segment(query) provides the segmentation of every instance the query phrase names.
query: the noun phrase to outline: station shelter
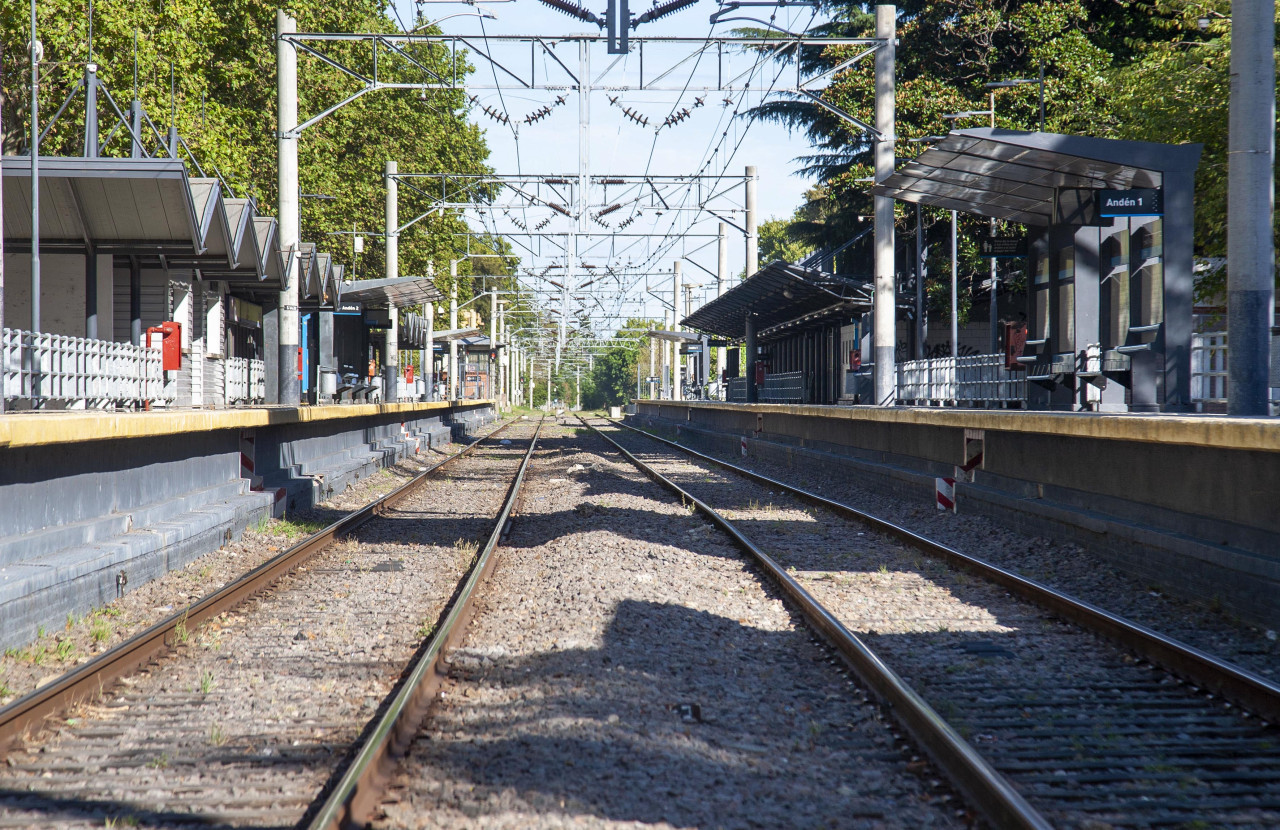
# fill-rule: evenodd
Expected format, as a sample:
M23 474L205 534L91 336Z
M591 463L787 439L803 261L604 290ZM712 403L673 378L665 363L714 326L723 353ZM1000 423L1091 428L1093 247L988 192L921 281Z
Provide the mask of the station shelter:
M714 300L707 303L682 320L681 325L744 345L729 352L726 374L726 397L729 401L834 404L844 398L858 370L858 342L862 316L871 310L872 288L868 282L776 260Z
M169 157L40 157L40 252L39 331L32 325L34 312L30 259L32 236L29 157L9 156L2 159L4 260L3 333L0 368L5 398L10 408L138 405L215 406L262 401L264 304L276 302L285 270L276 241L276 219L258 215L254 202L226 195L218 178L189 177L185 161ZM162 358L145 347L166 344Z
M1191 409L1194 175L1201 153L1201 145L1175 145L985 128L952 132L870 190L875 195L1002 220L1026 227L1026 278L1029 294L1026 342L1009 357L1027 380L1027 407L1034 409L1114 411L1187 411Z

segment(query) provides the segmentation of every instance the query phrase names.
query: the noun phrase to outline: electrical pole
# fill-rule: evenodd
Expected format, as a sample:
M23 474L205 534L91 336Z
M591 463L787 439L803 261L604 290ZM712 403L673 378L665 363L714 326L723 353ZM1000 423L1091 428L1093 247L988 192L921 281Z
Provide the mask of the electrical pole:
M998 281L997 258L991 257L989 266L990 276L989 315L990 321L990 336L989 351L992 355L999 351L998 310ZM994 129L996 125L995 112L995 91L989 93L990 126ZM990 220L990 236L995 238L997 229L997 221L993 216Z
M31 331L38 334L41 330L41 279L39 201L39 127L38 104L39 68L42 49L38 38L36 8L36 0L31 0L30 9L31 40L29 45L31 70L30 93L31 130L30 147L30 189L32 239L30 259L31 313ZM39 378L39 368L36 364L24 368L32 372L32 378ZM33 350L23 350L28 360L34 361Z
M683 293L682 272L682 262L677 258L673 265L673 332L678 331L680 326ZM673 361L672 400L683 400L681 369L680 346L679 342L672 341Z
M746 166L745 171L745 196L744 200L746 237L745 242L745 253L746 257L744 279L752 276L759 270L758 255L757 202L757 187L758 181L757 170L756 166Z
M894 213L893 198L885 196L874 196L874 284L873 333L874 389L875 403L881 406L892 406L896 400L895 358L896 332L895 328L896 292L894 273ZM883 41L875 53L875 125L880 137L875 146L875 182L881 183L894 172L896 6L878 4L875 8L876 20L876 37Z
M395 231L398 226L398 183L395 177L398 172L398 163L394 160L387 160L385 164L386 195L385 208L385 277L390 278L398 278L398 236ZM385 400L391 402L398 400L399 393L398 346L398 310L394 304L389 304L390 326L386 335L384 376Z
M458 329L458 308L457 295L458 291L457 272L457 260L450 260L450 267L451 280L450 285L450 319L449 366L447 370L448 400L452 401L458 399L457 391L459 387L457 373L457 358L458 354L456 329Z
M496 289L491 289L490 296L489 342L488 381L489 396L496 401L498 397L497 387L495 382L497 369L497 326L498 306L497 293Z
M916 279L915 294L915 359L920 360L925 359L927 332L927 319L925 315L924 289L925 275L925 252L923 240L924 228L922 218L922 206L917 201L916 206L916 227L915 275Z
M727 234L728 225L722 221L719 225L718 238L717 297L723 296L726 290L729 277ZM716 372L716 383L722 383L726 366L726 351L725 347L718 347L717 351Z
M1228 406L1231 416L1263 416L1269 414L1269 375L1271 328L1274 323L1275 253L1273 239L1275 128L1274 0L1247 0L1232 3L1228 167Z
M278 403L297 407L300 401L300 384L296 367L299 344L298 290L300 230L300 215L298 173L298 137L286 135L297 127L297 56L295 47L280 36L296 32L296 21L281 10L277 10L277 125L279 228L280 247L287 259L277 315L278 327Z

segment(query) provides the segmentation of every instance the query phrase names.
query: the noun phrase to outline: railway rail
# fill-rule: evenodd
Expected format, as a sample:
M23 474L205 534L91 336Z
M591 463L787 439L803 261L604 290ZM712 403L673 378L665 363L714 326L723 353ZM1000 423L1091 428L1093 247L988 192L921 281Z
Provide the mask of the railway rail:
M205 823L257 824L312 812L317 791L342 788L337 773L359 733L376 734L368 718L386 702L415 653L426 654L440 615L476 571L477 548L503 528L540 425L517 421L494 432L212 594L59 679L0 710L0 733L10 748L7 767L0 767L0 826L132 822L177 826Z
M962 792L998 826L1275 826L1280 817L1280 731L1273 724L1280 709L1280 689L1267 679L1119 617L852 508L624 425L614 426L619 447L725 527L747 526L751 535L731 530L786 590L808 606L814 626L832 640L871 688L894 704L895 713ZM846 554L850 539L864 550ZM671 448L690 460L672 460Z

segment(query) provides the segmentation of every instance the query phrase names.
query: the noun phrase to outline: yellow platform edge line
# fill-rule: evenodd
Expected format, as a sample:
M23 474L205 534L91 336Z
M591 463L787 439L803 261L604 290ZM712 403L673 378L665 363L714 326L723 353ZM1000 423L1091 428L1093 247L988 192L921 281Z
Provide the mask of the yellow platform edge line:
M140 412L84 412L14 413L0 416L0 448L33 447L104 440L132 439L224 430L243 430L271 426L361 418L382 415L402 415L420 414L460 407L468 409L495 404L491 399L460 402L420 402L284 407L264 407L217 410L179 410Z
M1223 449L1280 452L1280 419L1244 418L1210 415L1075 413L1002 410L965 410L910 408L840 407L780 404L729 404L700 401L639 401L640 405L733 411L747 411L768 416L801 416L876 423L897 423L914 425L1045 434L1094 439L1184 445Z

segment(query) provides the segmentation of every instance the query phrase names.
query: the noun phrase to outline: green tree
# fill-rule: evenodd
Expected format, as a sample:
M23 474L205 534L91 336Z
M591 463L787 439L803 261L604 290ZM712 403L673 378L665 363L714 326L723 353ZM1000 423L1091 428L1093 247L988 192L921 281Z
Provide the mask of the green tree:
M791 235L791 229L796 219L794 215L791 219L780 219L772 218L758 225L759 253L759 261L764 264L779 260L790 263L798 262L814 251L812 246L796 239Z
M133 95L135 40L138 96L161 134L174 124L207 174L221 176L238 196L252 196L267 215L276 210L275 1L271 0L95 0L92 55L101 77L122 109ZM354 229L379 237L383 230L384 161L397 159L403 172L485 173L486 147L479 129L467 121L469 103L461 89L420 93L404 90L368 93L305 131L299 144L300 190L334 198L302 200L302 238L315 241L351 266L355 261L348 233ZM80 79L89 56L87 0L39 0L39 36L45 50L41 71L40 110L44 125ZM29 118L29 23L26 3L0 3L0 36L5 52L0 70L6 153L25 151ZM448 284L448 260L463 257L465 227L458 215L445 213L418 223L400 238L400 273L425 274L432 262L442 288ZM294 0L287 4L301 31L398 32L387 0ZM305 54L299 58L299 114L304 121L359 88L358 82ZM40 146L44 155L79 155L82 151L83 98L77 98ZM443 74L451 72L452 58L442 46L419 44L408 47L414 59ZM335 44L328 48L358 72L371 70L369 45ZM424 79L420 69L383 55L378 76L387 81ZM359 262L360 276L382 276L386 250L376 242L367 247ZM104 147L105 156L127 155L131 148L123 130ZM403 217L420 204L408 188L401 188ZM504 253L501 240L480 240L471 249ZM484 265L497 273L511 273L499 259ZM462 259L461 274L471 274L473 259ZM472 68L461 60L462 78ZM461 296L470 296L468 280ZM148 134L151 151L159 149Z
M1231 32L1229 0L1206 0L1193 5L1171 0L1134 3L1134 7L1159 24L1157 38L1136 45L1134 61L1109 73L1113 107L1107 134L1119 138L1172 143L1193 142L1205 145L1196 177L1195 220L1195 251L1203 257L1225 257L1227 216L1227 162ZM1197 280L1196 299L1201 302L1224 302L1227 271L1223 268L1206 272ZM1275 218L1278 239L1280 235L1280 213Z

